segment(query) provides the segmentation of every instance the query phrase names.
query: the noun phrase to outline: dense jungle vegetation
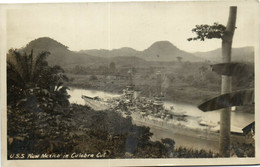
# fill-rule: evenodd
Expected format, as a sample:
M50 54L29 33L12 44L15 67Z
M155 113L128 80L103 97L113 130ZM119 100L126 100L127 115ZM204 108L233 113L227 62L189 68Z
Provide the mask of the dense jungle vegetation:
M92 154L104 153L107 155L101 158L164 158L211 157L217 157L217 154L203 150L195 150L184 148L175 148L175 144L174 140L168 139L164 139L154 142L149 139L153 135L150 131L149 127L137 126L132 123L131 117L124 118L118 113L112 110L102 111L94 111L88 107L69 103L69 96L67 92L68 87L65 86L69 80L60 66L49 66L45 58L51 53L45 52L35 55L32 50L29 54L21 52L15 49L10 49L7 55L7 124L8 158L12 159L11 155L23 154L27 155L32 153L37 154L45 153L50 154L87 153L94 153ZM91 80L96 80L93 76Z

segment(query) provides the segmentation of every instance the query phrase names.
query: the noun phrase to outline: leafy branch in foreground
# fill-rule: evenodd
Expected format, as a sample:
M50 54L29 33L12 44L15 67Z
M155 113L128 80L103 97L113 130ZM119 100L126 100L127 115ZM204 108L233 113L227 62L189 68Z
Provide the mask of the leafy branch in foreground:
M190 38L186 39L189 41L196 40L205 41L203 40L208 39L217 38L222 39L223 36L226 29L227 28L223 25L218 23L214 23L213 25L208 25L204 24L200 25L196 25L196 27L191 30L193 31L191 32L196 33L197 37Z

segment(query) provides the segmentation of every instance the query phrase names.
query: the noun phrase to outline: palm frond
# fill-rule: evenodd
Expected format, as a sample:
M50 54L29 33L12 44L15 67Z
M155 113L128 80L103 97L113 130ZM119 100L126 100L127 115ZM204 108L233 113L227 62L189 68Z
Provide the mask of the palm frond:
M46 61L47 56L51 53L48 52L41 52L34 60L32 66L32 72L33 78L36 76L38 76L40 71L43 69L40 69L44 66L47 66L48 65Z
M9 50L9 51L7 55L7 63L12 66L12 71L15 71L20 77L23 81L24 83L26 80L26 73L25 75L26 71L24 69L25 63L24 65L24 60L23 56L16 50L13 49Z
M28 61L29 67L28 65L28 70L30 73L30 81L32 81L33 77L33 68L32 70L33 66L33 50L32 48L30 55L29 53L28 59L29 63Z
M35 65L38 66L44 64L45 64L46 60L46 59L50 53L51 52L41 52L36 58L36 59L35 63L36 61Z
M26 81L30 81L30 75L29 68L28 55L26 53L22 56L23 58L23 62L22 63L24 71L24 73Z
M254 104L254 89L246 89L248 90L244 90L236 91L234 92L221 95L210 100L205 102L198 106L199 109L205 112L207 111L211 111L234 106L250 105Z
M250 75L254 74L254 66L252 65L247 64L243 63L236 63L232 62L234 63L224 63L216 64L211 66L213 71L221 75L233 76Z

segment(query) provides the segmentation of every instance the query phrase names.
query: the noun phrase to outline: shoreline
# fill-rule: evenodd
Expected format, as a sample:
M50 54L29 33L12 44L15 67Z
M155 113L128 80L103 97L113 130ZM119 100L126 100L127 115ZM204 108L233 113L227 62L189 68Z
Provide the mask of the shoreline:
M110 94L119 95L123 94L122 93L121 89L120 91L116 90L118 91L111 91L100 89L91 88L82 86L68 85L66 85L70 88L73 88L70 90L77 89L82 89L92 91L100 91ZM182 101L184 100L172 99L164 99L164 102L176 103L180 104L191 105L199 106L197 105L201 104L190 100ZM234 112L241 113L245 113L243 110L237 110ZM256 115L255 114L254 112L246 112L246 113ZM149 97L143 96L144 97L148 98Z
M119 88L115 88L114 90L110 89L97 89L93 87L83 86L82 86L71 84L66 85L70 88L77 89L82 89L94 91L101 91L112 94L116 94L118 95L122 94L122 92L123 88L125 88L124 86L121 91ZM195 99L189 99L183 100L183 97L182 100L179 100L175 98L170 98L170 97L163 100L166 102L174 102L182 104L197 105L202 104L200 103L204 100L199 99L201 100ZM141 96L149 98L147 96L143 95Z

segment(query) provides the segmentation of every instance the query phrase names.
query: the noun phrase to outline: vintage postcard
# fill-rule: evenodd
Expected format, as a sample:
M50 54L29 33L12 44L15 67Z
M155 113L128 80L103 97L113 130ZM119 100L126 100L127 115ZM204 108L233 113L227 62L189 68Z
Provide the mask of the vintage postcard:
M259 82L259 3L253 0L245 1L201 1L99 2L11 4L0 4L1 56L1 75L2 166L9 166L92 166L121 166L232 165L259 164L259 90L256 86Z

